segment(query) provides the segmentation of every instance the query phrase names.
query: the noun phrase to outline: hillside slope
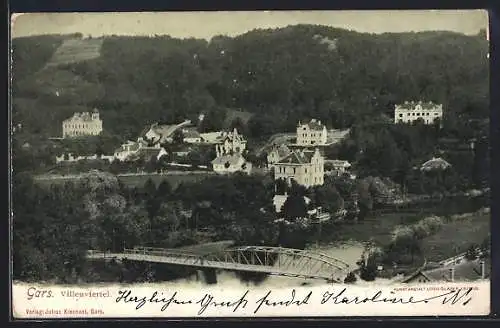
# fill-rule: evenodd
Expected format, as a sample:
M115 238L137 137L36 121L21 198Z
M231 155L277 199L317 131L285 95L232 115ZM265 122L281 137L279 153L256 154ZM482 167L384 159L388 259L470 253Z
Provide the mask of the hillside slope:
M36 130L50 130L50 126L59 124L46 115L47 111L56 110L55 104L69 106L97 107L101 109L105 127L113 133L134 135L147 123L155 121L172 122L204 112L221 113L210 116L221 119L213 125L224 125L223 108L239 108L254 115L248 122L250 134L269 134L283 131L293 131L298 120L316 117L334 128L343 128L376 114L391 114L393 104L407 100L431 100L445 104L447 116L453 118L462 115L488 117L488 42L479 36L469 36L448 32L430 32L372 35L321 26L299 25L279 29L255 30L233 38L217 36L210 41L191 39L179 40L167 36L151 37L108 37L104 39L99 56L80 62L61 65L32 79L37 69L26 69L15 78L16 97L38 99L37 112L31 113L40 123ZM36 37L20 42L32 45L21 47L14 42L17 67L29 66L36 44L46 44L42 49L54 49L54 41ZM47 63L52 54L44 50L44 55L37 59L37 68L43 59Z

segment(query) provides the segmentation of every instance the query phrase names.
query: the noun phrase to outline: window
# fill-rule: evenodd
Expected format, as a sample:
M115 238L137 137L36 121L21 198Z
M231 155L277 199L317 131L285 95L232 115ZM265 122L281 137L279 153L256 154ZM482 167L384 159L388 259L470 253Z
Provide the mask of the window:
M307 173L307 168L305 168L305 173Z
M399 114L399 117L403 117L403 114Z
M293 168L293 173L296 174L296 168Z

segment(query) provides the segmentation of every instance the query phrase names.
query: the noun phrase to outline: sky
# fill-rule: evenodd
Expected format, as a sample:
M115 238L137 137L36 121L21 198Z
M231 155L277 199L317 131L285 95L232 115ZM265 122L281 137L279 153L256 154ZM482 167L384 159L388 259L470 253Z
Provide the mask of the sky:
M33 35L81 33L85 36L122 35L168 35L178 38L203 38L208 40L215 35L235 36L257 28L275 28L299 24L317 24L370 33L440 30L453 31L466 34L477 34L479 30L488 26L487 12L483 10L401 10L385 11L258 11L224 12L158 12L116 13L40 13L18 14L12 19L11 30L13 38Z

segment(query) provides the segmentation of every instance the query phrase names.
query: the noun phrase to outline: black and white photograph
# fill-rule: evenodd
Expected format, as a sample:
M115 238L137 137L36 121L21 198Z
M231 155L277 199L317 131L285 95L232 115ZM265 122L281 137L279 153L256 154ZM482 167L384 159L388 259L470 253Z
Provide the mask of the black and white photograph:
M491 269L490 250L489 40L488 13L483 10L377 10L369 11L325 11L34 13L11 16L11 106L10 110L11 186L11 250L13 283L27 286L24 303L36 298L48 305L54 293L40 286L152 285L178 289L214 287L230 291L256 288L363 287L489 282ZM52 314L63 316L104 315L105 309L75 309ZM24 316L45 316L27 306ZM307 303L309 297L295 296L292 302ZM126 301L129 292L112 298Z

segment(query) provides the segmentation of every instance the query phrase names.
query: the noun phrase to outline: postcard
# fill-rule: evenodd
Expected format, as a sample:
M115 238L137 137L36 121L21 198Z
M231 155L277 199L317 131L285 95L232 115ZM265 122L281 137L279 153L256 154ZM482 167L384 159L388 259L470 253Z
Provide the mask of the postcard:
M488 13L483 10L318 11L35 13L12 15L10 140L11 148L11 312L14 319L286 317L432 316L487 315L490 311L490 285L489 46Z

